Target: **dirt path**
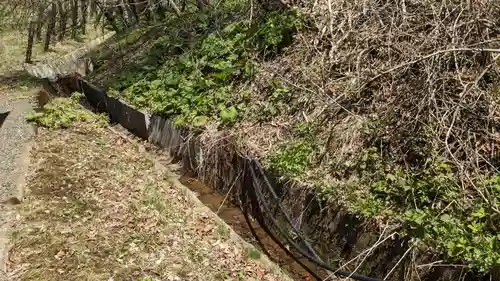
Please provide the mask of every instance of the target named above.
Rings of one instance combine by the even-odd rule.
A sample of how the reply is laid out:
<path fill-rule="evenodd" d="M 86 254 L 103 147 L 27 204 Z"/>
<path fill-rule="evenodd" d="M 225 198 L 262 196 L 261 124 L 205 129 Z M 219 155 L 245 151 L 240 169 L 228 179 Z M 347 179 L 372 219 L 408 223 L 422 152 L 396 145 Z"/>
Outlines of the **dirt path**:
<path fill-rule="evenodd" d="M 27 182 L 26 204 L 19 205 L 20 217 L 17 222 L 10 253 L 8 273 L 11 280 L 240 280 L 289 280 L 275 271 L 269 271 L 260 261 L 261 257 L 259 252 L 245 248 L 228 228 L 206 209 L 192 201 L 180 188 L 169 181 L 168 174 L 156 168 L 154 162 L 145 159 L 144 154 L 135 147 L 107 129 L 88 124 L 81 124 L 68 130 L 42 130 L 36 137 L 36 143 L 32 151 L 32 172 Z"/>

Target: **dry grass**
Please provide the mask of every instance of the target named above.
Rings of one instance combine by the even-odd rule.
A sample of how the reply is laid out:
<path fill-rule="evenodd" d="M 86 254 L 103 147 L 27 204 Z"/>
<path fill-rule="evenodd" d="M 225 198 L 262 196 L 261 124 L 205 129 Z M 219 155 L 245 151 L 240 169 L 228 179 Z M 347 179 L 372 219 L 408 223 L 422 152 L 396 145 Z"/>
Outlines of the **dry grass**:
<path fill-rule="evenodd" d="M 17 30 L 13 30 L 11 31 L 6 31 L 0 34 L 0 75 L 4 75 L 12 71 L 20 70 L 25 57 L 27 36 L 24 32 Z M 56 42 L 51 45 L 49 52 L 43 52 L 43 47 L 41 42 L 34 45 L 33 52 L 33 58 L 34 62 L 38 61 L 54 59 L 68 53 L 81 46 L 83 42 L 89 41 L 103 35 L 101 28 L 96 29 L 90 26 L 86 35 L 76 40 L 68 38 L 61 42 Z"/>
<path fill-rule="evenodd" d="M 24 70 L 22 65 L 25 58 L 27 36 L 26 32 L 18 30 L 0 31 L 0 96 L 4 95 L 14 99 L 23 98 L 32 98 L 33 94 L 32 89 L 36 87 L 37 81 L 33 78 Z M 69 53 L 83 45 L 84 43 L 103 35 L 102 30 L 89 27 L 86 35 L 77 40 L 67 39 L 62 42 L 57 42 L 51 45 L 49 52 L 43 52 L 43 48 L 41 42 L 35 44 L 33 50 L 33 62 L 44 61 L 51 61 L 59 57 Z"/>
<path fill-rule="evenodd" d="M 90 53 L 88 56 L 94 58 L 95 62 L 96 72 L 90 76 L 93 82 L 102 85 L 107 85 L 114 77 L 123 72 L 127 72 L 134 73 L 133 69 L 141 66 L 148 58 L 158 39 L 166 33 L 162 25 L 152 26 L 145 26 L 139 26 L 127 33 L 114 36 L 101 45 L 100 48 Z M 154 60 L 159 59 L 155 56 Z"/>
<path fill-rule="evenodd" d="M 273 273 L 266 272 L 260 263 L 253 260 L 255 253 L 249 252 L 228 237 L 229 230 L 214 221 L 212 214 L 201 211 L 188 201 L 183 192 L 169 184 L 165 176 L 133 146 L 106 129 L 90 124 L 79 124 L 66 130 L 40 130 L 32 154 L 33 172 L 29 179 L 26 203 L 19 207 L 20 216 L 12 240 L 8 272 L 11 280 L 236 280 L 285 280 Z"/>
<path fill-rule="evenodd" d="M 363 121 L 365 127 L 378 123 L 377 131 L 364 134 L 352 145 L 351 150 L 361 151 L 359 145 L 366 147 L 385 145 L 383 153 L 389 155 L 390 161 L 399 161 L 410 167 L 428 158 L 430 154 L 436 154 L 457 166 L 461 180 L 473 174 L 492 169 L 497 162 L 498 139 L 495 134 L 498 129 L 498 58 L 499 46 L 497 18 L 500 12 L 500 7 L 497 2 L 488 0 L 474 1 L 365 1 L 319 0 L 315 1 L 295 1 L 311 19 L 314 29 L 297 34 L 295 43 L 280 57 L 263 66 L 263 76 L 281 80 L 285 86 L 295 90 L 302 111 L 289 118 L 302 121 L 319 108 L 326 107 L 323 113 L 326 121 L 310 119 L 320 123 L 323 128 L 320 139 L 328 152 L 323 162 L 340 163 L 353 160 L 350 156 L 338 158 L 338 146 L 326 144 L 329 135 L 349 134 L 343 125 L 347 119 L 357 118 Z M 466 188 L 472 184 L 466 180 Z"/>

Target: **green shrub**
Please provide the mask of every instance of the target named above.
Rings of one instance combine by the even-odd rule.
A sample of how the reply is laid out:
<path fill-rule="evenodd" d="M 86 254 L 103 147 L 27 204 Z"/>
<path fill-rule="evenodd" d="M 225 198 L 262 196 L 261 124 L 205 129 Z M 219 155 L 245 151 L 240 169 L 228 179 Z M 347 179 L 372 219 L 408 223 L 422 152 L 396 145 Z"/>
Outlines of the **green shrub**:
<path fill-rule="evenodd" d="M 54 129 L 66 128 L 77 122 L 94 122 L 99 125 L 107 125 L 107 117 L 104 115 L 98 115 L 94 114 L 89 111 L 79 103 L 82 96 L 80 93 L 75 93 L 69 98 L 56 98 L 44 106 L 43 110 L 40 112 L 30 112 L 27 117 L 27 120 L 41 126 Z"/>
<path fill-rule="evenodd" d="M 283 145 L 276 151 L 269 156 L 268 161 L 269 167 L 280 174 L 292 177 L 299 177 L 304 175 L 309 169 L 312 163 L 314 153 L 316 148 L 315 144 L 303 140 L 289 143 Z"/>
<path fill-rule="evenodd" d="M 154 72 L 144 70 L 145 66 L 118 77 L 112 87 L 119 90 L 124 90 L 124 97 L 137 106 L 149 109 L 156 113 L 175 118 L 175 125 L 198 127 L 203 126 L 211 120 L 217 121 L 222 125 L 228 125 L 233 123 L 244 116 L 247 109 L 244 103 L 246 92 L 235 92 L 235 85 L 244 82 L 253 76 L 256 71 L 252 57 L 262 49 L 275 49 L 286 40 L 285 34 L 290 34 L 298 28 L 298 14 L 293 11 L 283 13 L 273 13 L 267 16 L 265 20 L 261 20 L 251 23 L 246 20 L 234 21 L 225 25 L 221 30 L 211 32 L 205 35 L 193 34 L 189 36 L 190 45 L 181 40 L 175 40 L 170 37 L 163 37 L 156 42 L 164 48 L 155 48 L 163 50 L 175 47 L 184 50 L 180 54 L 171 56 Z M 189 18 L 196 21 L 196 25 L 199 29 L 208 30 L 216 27 L 203 16 Z"/>
<path fill-rule="evenodd" d="M 458 185 L 454 170 L 453 165 L 439 158 L 430 159 L 424 169 L 417 171 L 406 169 L 388 167 L 375 149 L 368 149 L 358 164 L 359 184 L 368 188 L 370 196 L 351 198 L 352 212 L 362 214 L 368 217 L 383 216 L 392 221 L 399 221 L 405 228 L 406 233 L 412 237 L 414 243 L 441 250 L 449 261 L 467 262 L 471 268 L 480 272 L 487 272 L 494 266 L 500 264 L 500 236 L 496 227 L 500 221 L 500 216 L 490 214 L 496 214 L 490 205 L 486 204 L 482 198 L 474 197 L 465 199 L 462 187 Z M 488 190 L 500 190 L 498 176 L 486 181 Z"/>

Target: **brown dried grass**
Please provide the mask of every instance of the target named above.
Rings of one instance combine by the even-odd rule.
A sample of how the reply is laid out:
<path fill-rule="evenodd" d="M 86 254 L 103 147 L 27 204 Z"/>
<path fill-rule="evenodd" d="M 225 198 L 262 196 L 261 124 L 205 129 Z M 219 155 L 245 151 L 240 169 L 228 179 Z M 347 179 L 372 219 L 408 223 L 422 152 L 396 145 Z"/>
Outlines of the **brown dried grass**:
<path fill-rule="evenodd" d="M 265 98 L 267 81 L 275 79 L 294 91 L 293 108 L 278 118 L 288 120 L 285 132 L 300 122 L 309 121 L 318 126 L 317 138 L 326 152 L 321 162 L 325 176 L 331 172 L 330 167 L 358 157 L 364 148 L 377 147 L 390 163 L 418 169 L 431 156 L 446 159 L 457 167 L 457 179 L 469 186 L 476 175 L 494 172 L 499 162 L 498 133 L 500 129 L 498 95 L 500 71 L 498 60 L 500 53 L 499 2 L 490 0 L 468 1 L 461 0 L 445 1 L 387 1 L 371 0 L 363 1 L 329 0 L 305 1 L 286 1 L 291 6 L 299 7 L 311 20 L 310 27 L 296 35 L 294 43 L 271 61 L 262 62 L 260 76 L 253 82 L 257 101 Z M 252 135 L 250 147 L 266 143 L 265 154 L 282 141 L 280 135 L 263 130 Z M 245 128 L 233 134 L 245 136 L 249 128 Z M 382 125 L 375 130 L 366 130 L 376 122 Z M 273 122 L 257 125 L 264 128 Z M 336 137 L 336 141 L 328 141 L 331 135 Z M 355 119 L 356 126 L 350 126 Z"/>
<path fill-rule="evenodd" d="M 133 146 L 108 130 L 89 124 L 79 124 L 66 130 L 49 130 L 41 129 L 32 152 L 33 172 L 29 179 L 26 203 L 19 207 L 19 218 L 12 239 L 8 271 L 10 280 L 214 280 L 283 280 L 275 273 L 267 272 L 259 263 L 251 259 L 242 246 L 228 237 L 229 230 L 214 221 L 213 215 L 196 208 L 179 189 L 171 185 L 163 174 Z"/>

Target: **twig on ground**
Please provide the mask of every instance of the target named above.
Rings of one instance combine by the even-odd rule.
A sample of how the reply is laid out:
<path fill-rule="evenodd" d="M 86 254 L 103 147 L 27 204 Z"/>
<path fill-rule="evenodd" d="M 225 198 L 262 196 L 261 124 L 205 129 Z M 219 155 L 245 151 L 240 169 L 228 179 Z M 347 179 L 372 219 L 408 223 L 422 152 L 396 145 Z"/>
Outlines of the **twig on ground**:
<path fill-rule="evenodd" d="M 228 198 L 232 191 L 234 186 L 235 186 L 237 181 L 241 175 L 242 173 L 242 171 L 240 171 L 240 172 L 235 179 L 232 184 L 230 188 L 226 194 L 217 211 L 216 214 L 219 214 L 220 211 L 223 206 Z"/>

